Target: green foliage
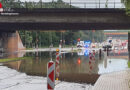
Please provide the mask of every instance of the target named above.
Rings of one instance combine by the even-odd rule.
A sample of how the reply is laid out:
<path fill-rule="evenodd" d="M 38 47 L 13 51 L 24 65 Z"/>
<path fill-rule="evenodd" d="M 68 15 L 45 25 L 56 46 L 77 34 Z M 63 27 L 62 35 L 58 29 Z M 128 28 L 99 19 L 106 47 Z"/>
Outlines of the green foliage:
<path fill-rule="evenodd" d="M 130 68 L 130 61 L 128 61 L 128 68 Z"/>
<path fill-rule="evenodd" d="M 94 42 L 101 42 L 105 40 L 104 36 L 105 38 L 104 34 L 104 31 L 102 30 L 103 31 L 97 30 L 96 29 L 94 33 L 92 30 L 87 30 L 89 31 L 80 31 L 81 36 L 81 40 L 90 40 Z"/>
<path fill-rule="evenodd" d="M 1 4 L 2 2 L 3 8 L 8 8 L 12 7 L 15 8 L 19 8 L 20 6 L 20 0 L 0 0 Z"/>
<path fill-rule="evenodd" d="M 28 48 L 29 47 L 30 47 L 31 44 L 33 40 L 32 36 L 33 34 L 33 32 L 27 31 L 19 31 L 21 38 L 25 46 Z M 25 42 L 26 42 L 26 43 L 25 44 Z M 27 45 L 27 46 L 26 46 L 26 45 Z"/>
<path fill-rule="evenodd" d="M 10 58 L 4 59 L 0 59 L 0 63 L 8 62 L 12 61 L 23 60 L 27 60 L 33 58 L 31 57 L 19 57 L 17 58 Z"/>
<path fill-rule="evenodd" d="M 2 2 L 4 8 L 30 8 L 28 9 L 35 8 L 71 8 L 69 7 L 74 8 L 74 6 L 69 5 L 71 4 L 66 3 L 61 0 L 56 1 L 58 2 L 53 1 L 55 2 L 43 2 L 40 0 L 38 1 L 40 2 L 29 2 L 31 1 L 27 2 L 22 2 L 19 0 L 0 0 L 0 2 Z"/>
<path fill-rule="evenodd" d="M 126 14 L 130 16 L 130 0 L 127 0 L 126 9 Z"/>
<path fill-rule="evenodd" d="M 91 31 L 93 30 L 84 31 L 86 30 L 80 31 L 74 31 L 68 30 L 70 31 L 62 32 L 53 32 L 55 31 L 51 32 L 51 31 L 46 32 L 40 31 L 42 32 L 26 31 L 19 31 L 20 35 L 24 45 L 28 48 L 32 48 L 37 46 L 38 45 L 40 47 L 48 47 L 52 44 L 54 45 L 52 46 L 58 47 L 60 43 L 60 40 L 64 40 L 63 41 L 65 40 L 65 45 L 67 45 L 68 46 L 74 44 L 72 45 L 76 44 L 77 39 L 80 38 L 82 40 L 90 40 L 94 42 L 100 42 L 104 41 L 104 31 L 98 31 L 100 30 L 93 32 Z"/>
<path fill-rule="evenodd" d="M 121 0 L 123 4 L 124 2 L 126 9 L 126 14 L 130 16 L 130 0 Z"/>

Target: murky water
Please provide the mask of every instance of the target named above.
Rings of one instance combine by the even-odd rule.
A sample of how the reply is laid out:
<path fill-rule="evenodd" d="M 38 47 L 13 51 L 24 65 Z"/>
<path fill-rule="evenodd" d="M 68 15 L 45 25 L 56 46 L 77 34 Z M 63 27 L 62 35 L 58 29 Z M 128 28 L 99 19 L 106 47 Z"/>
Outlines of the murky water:
<path fill-rule="evenodd" d="M 85 50 L 82 52 L 83 51 L 71 53 L 64 53 L 64 52 L 61 54 L 59 68 L 60 75 L 59 79 L 62 80 L 68 81 L 77 82 L 89 83 L 94 84 L 100 75 L 101 74 L 113 72 L 117 71 L 124 70 L 127 68 L 128 68 L 128 63 L 127 65 L 128 59 L 128 55 L 127 51 L 124 53 L 120 53 L 120 54 L 115 52 L 111 52 L 108 57 L 103 55 L 101 59 L 97 53 L 95 56 L 91 61 L 89 55 L 89 54 L 87 50 Z M 34 52 L 30 53 L 26 53 L 25 56 L 27 56 L 31 57 L 30 59 L 26 60 L 11 62 L 3 64 L 11 68 L 18 70 L 19 72 L 23 72 L 29 75 L 44 76 L 46 77 L 47 71 L 47 63 L 48 63 L 50 59 L 50 55 L 49 52 Z M 56 52 L 54 52 L 52 53 L 53 61 L 57 60 L 56 59 Z"/>

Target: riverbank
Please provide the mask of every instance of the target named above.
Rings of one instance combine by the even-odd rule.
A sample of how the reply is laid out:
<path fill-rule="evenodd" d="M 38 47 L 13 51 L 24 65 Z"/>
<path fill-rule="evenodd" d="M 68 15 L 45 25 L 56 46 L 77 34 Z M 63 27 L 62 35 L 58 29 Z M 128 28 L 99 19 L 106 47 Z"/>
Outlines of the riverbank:
<path fill-rule="evenodd" d="M 0 66 L 0 90 L 47 90 L 46 86 L 47 87 L 46 77 L 31 76 L 27 75 L 24 73 L 16 72 L 18 71 L 5 67 L 7 66 Z M 55 90 L 92 90 L 92 88 L 93 86 L 89 84 L 85 84 L 75 83 L 65 82 L 64 81 L 60 82 L 57 86 L 56 84 Z"/>
<path fill-rule="evenodd" d="M 10 62 L 13 61 L 24 60 L 28 60 L 33 58 L 31 57 L 19 57 L 15 58 L 6 58 L 0 59 L 0 63 Z"/>
<path fill-rule="evenodd" d="M 31 52 L 44 51 L 57 51 L 55 50 L 60 48 L 50 48 L 52 49 L 48 48 L 37 48 L 39 49 L 35 49 L 25 50 L 21 50 L 21 52 Z M 72 48 L 73 47 L 69 48 L 61 48 L 61 51 L 66 52 L 75 52 L 87 49 L 85 48 L 74 48 L 76 47 Z M 100 48 L 88 48 L 90 49 L 86 48 L 89 50 L 93 51 L 94 50 L 98 51 Z"/>

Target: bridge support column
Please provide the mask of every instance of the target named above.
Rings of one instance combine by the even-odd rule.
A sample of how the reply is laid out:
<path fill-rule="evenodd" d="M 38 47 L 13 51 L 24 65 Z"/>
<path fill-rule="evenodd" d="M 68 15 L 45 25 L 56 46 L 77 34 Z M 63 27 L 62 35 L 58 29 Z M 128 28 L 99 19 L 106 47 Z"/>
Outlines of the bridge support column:
<path fill-rule="evenodd" d="M 25 47 L 24 47 L 18 32 L 17 30 L 16 32 L 11 34 L 12 35 L 8 37 L 7 48 L 8 52 L 12 52 L 19 51 L 23 49 L 25 49 Z"/>
<path fill-rule="evenodd" d="M 129 59 L 130 61 L 130 31 L 128 34 L 128 49 Z"/>
<path fill-rule="evenodd" d="M 8 53 L 12 52 L 21 51 L 19 50 L 25 49 L 25 48 L 22 43 L 21 39 L 18 32 L 16 31 L 12 32 L 4 32 L 2 33 L 2 37 L 0 39 L 0 45 L 1 49 L 5 52 L 10 52 Z"/>

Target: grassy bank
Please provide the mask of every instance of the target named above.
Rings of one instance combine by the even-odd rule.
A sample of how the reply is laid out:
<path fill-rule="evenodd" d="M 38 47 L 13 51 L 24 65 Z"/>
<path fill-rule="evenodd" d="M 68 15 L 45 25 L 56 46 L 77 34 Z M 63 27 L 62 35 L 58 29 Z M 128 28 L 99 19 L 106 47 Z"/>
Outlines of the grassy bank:
<path fill-rule="evenodd" d="M 128 61 L 128 68 L 130 68 L 130 61 Z"/>
<path fill-rule="evenodd" d="M 23 60 L 32 59 L 32 57 L 19 57 L 15 58 L 10 58 L 4 59 L 0 59 L 0 63 L 8 62 L 12 61 Z"/>

